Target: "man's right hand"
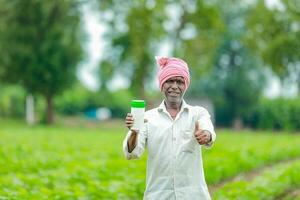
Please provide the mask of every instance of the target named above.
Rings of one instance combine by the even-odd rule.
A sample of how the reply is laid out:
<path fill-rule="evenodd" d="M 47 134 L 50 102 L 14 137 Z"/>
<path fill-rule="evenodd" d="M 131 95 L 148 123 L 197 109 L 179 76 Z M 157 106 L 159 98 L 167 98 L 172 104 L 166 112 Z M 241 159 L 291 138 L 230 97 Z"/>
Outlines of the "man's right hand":
<path fill-rule="evenodd" d="M 129 129 L 131 129 L 132 125 L 133 127 L 134 119 L 131 113 L 127 113 L 127 115 L 125 121 L 126 127 Z"/>
<path fill-rule="evenodd" d="M 127 115 L 125 121 L 126 126 L 128 129 L 132 129 L 130 128 L 132 127 L 134 123 L 134 119 L 131 113 L 127 113 Z M 146 119 L 144 119 L 144 123 L 147 123 L 149 121 Z M 131 130 L 135 132 L 137 131 Z"/>
<path fill-rule="evenodd" d="M 132 133 L 128 139 L 127 144 L 128 148 L 128 152 L 131 153 L 135 147 L 136 145 L 137 131 L 135 130 L 131 130 L 131 134 Z M 134 119 L 131 113 L 127 113 L 127 115 L 125 121 L 126 126 L 129 130 L 133 126 L 134 120 Z"/>
<path fill-rule="evenodd" d="M 131 153 L 135 147 L 136 145 L 136 140 L 138 132 L 137 130 L 134 130 L 130 128 L 132 127 L 134 123 L 134 119 L 131 113 L 127 113 L 127 115 L 125 121 L 126 127 L 131 130 L 131 134 L 129 138 L 128 139 L 127 143 L 128 147 L 128 152 Z M 144 119 L 145 124 L 147 122 L 149 121 L 146 119 Z"/>

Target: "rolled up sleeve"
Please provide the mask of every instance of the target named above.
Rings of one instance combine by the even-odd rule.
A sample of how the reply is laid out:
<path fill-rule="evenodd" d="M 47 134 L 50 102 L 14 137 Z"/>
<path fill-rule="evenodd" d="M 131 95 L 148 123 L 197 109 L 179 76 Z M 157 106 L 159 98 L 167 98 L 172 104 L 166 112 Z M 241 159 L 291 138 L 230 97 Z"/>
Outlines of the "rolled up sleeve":
<path fill-rule="evenodd" d="M 216 139 L 216 135 L 213 124 L 211 120 L 211 117 L 208 111 L 205 109 L 201 107 L 198 108 L 199 113 L 199 117 L 198 122 L 199 120 L 200 128 L 201 130 L 205 130 L 209 132 L 210 132 L 212 140 L 208 143 L 204 145 L 206 146 L 204 147 L 211 148 Z"/>
<path fill-rule="evenodd" d="M 137 139 L 137 144 L 132 152 L 129 153 L 128 148 L 127 142 L 131 134 L 131 130 L 130 132 L 129 130 L 123 142 L 123 151 L 126 158 L 126 159 L 130 160 L 131 159 L 136 159 L 140 158 L 144 151 L 146 146 L 147 138 L 147 130 L 145 125 L 145 127 L 139 134 L 138 132 Z"/>

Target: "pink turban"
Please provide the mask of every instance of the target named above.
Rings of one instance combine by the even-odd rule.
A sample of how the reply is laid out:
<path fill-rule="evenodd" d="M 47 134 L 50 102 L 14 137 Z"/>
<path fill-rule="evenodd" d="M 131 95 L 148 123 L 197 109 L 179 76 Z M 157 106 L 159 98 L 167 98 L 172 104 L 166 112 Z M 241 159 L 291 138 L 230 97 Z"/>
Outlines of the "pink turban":
<path fill-rule="evenodd" d="M 178 58 L 158 57 L 155 57 L 158 64 L 160 66 L 158 74 L 159 84 L 161 90 L 162 90 L 162 86 L 164 82 L 168 80 L 169 78 L 177 76 L 181 76 L 184 78 L 185 84 L 185 91 L 188 87 L 190 82 L 190 76 L 188 67 L 187 63 L 183 60 Z"/>

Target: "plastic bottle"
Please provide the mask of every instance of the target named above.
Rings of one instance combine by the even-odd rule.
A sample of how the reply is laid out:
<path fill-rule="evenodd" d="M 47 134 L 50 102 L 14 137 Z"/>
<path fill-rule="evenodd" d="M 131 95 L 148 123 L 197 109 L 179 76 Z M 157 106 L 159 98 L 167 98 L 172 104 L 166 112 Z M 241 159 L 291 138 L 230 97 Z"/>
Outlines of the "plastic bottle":
<path fill-rule="evenodd" d="M 136 130 L 139 132 L 142 128 L 144 123 L 145 103 L 145 101 L 143 100 L 132 100 L 131 103 L 131 114 L 132 114 L 134 119 L 134 123 L 131 129 Z"/>

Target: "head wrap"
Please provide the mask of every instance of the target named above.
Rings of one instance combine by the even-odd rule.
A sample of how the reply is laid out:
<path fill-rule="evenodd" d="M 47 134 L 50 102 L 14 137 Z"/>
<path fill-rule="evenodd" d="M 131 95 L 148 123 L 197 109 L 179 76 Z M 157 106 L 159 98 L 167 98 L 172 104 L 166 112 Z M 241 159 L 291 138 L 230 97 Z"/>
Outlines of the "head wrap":
<path fill-rule="evenodd" d="M 184 78 L 185 86 L 185 91 L 188 87 L 190 82 L 190 76 L 188 67 L 187 63 L 183 60 L 178 58 L 170 57 L 172 58 L 164 57 L 158 57 L 156 56 L 155 58 L 159 66 L 158 77 L 160 89 L 162 90 L 162 86 L 164 82 L 168 80 L 169 78 L 177 76 L 181 76 Z"/>

